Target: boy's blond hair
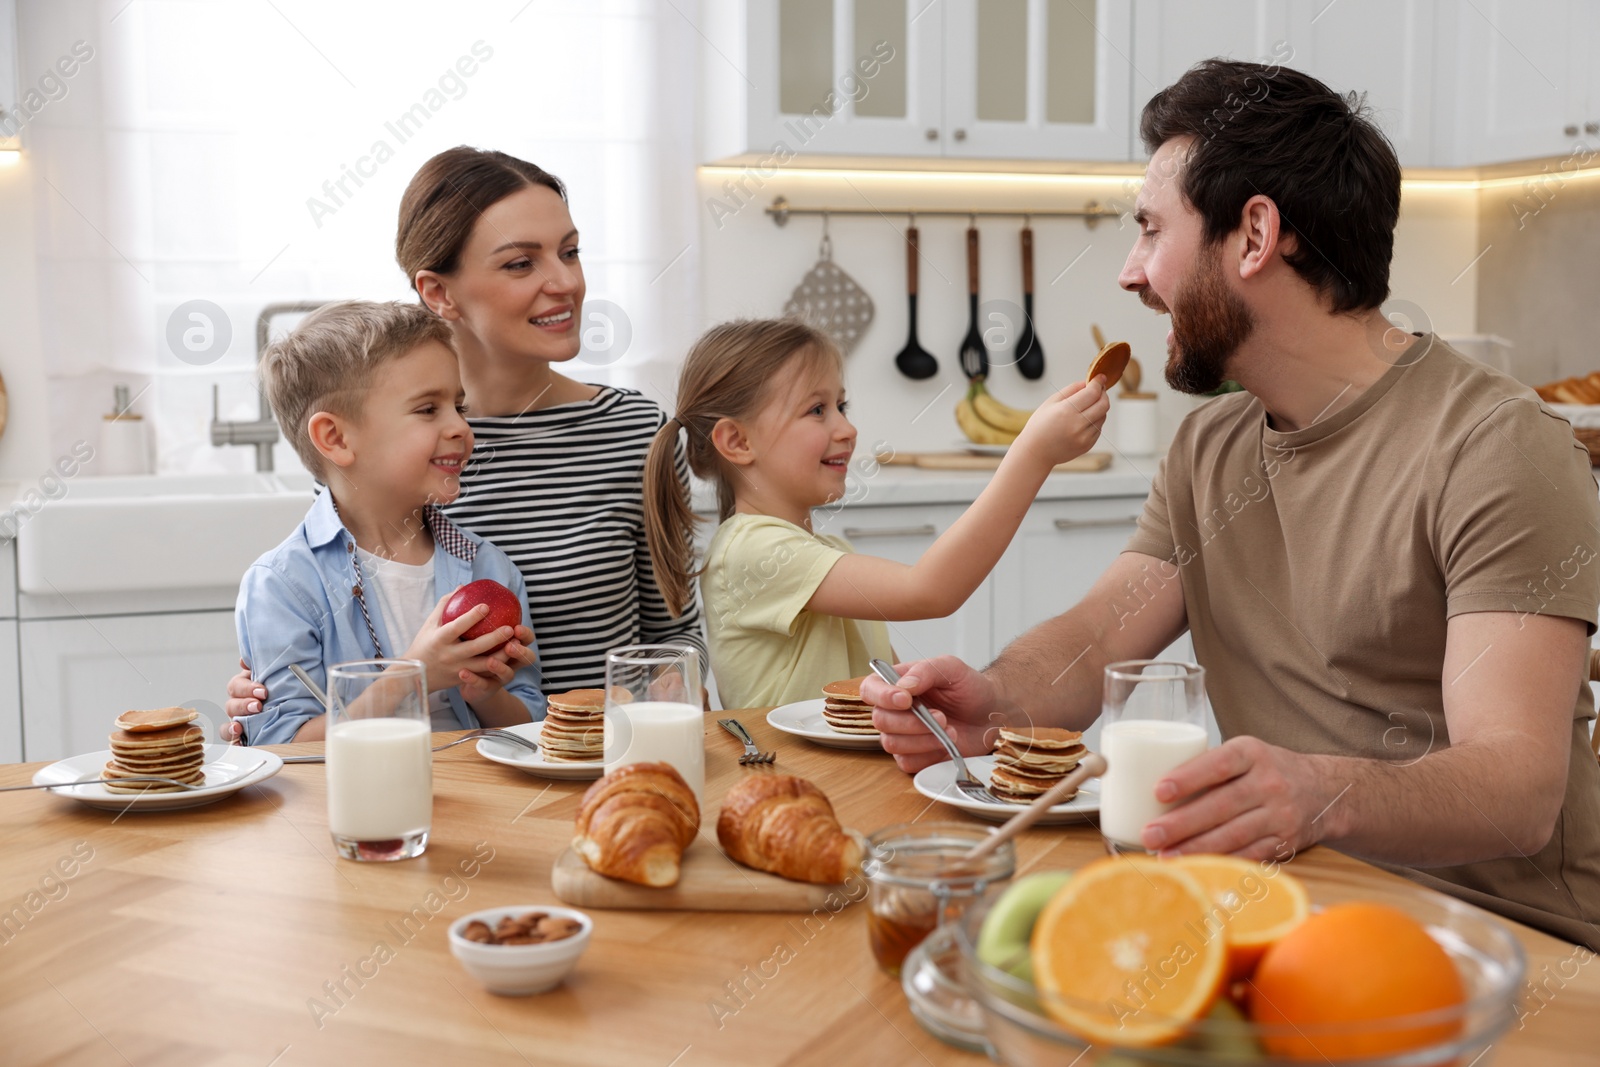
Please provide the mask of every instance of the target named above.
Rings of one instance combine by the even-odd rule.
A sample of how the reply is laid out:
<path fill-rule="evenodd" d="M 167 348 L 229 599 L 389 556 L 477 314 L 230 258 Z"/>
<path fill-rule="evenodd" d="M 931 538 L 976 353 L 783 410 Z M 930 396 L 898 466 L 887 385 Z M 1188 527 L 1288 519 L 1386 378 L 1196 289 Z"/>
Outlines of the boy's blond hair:
<path fill-rule="evenodd" d="M 360 418 L 362 401 L 377 367 L 432 340 L 452 348 L 450 329 L 445 322 L 419 303 L 347 301 L 324 306 L 307 317 L 289 336 L 266 347 L 260 362 L 261 383 L 283 432 L 308 470 L 323 478 L 325 462 L 308 435 L 308 419 L 321 410 L 349 418 Z"/>

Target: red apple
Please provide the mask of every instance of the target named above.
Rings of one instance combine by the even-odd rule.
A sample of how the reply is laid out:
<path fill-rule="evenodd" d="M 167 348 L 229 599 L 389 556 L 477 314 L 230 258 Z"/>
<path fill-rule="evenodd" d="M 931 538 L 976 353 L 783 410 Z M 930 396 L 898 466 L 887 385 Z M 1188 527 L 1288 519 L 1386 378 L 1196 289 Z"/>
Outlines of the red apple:
<path fill-rule="evenodd" d="M 446 602 L 441 618 L 441 624 L 449 624 L 480 604 L 488 605 L 489 610 L 486 616 L 463 633 L 461 640 L 473 640 L 491 633 L 501 627 L 517 627 L 523 621 L 523 604 L 508 588 L 493 580 L 484 579 L 471 582 L 458 588 Z"/>

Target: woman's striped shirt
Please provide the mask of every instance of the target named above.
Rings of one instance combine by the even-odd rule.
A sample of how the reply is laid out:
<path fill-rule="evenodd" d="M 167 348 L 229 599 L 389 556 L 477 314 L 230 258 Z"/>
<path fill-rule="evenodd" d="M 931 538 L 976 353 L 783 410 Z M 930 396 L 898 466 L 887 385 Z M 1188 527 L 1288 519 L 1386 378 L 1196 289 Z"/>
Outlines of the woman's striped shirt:
<path fill-rule="evenodd" d="M 468 418 L 477 440 L 456 501 L 444 509 L 452 520 L 500 547 L 523 573 L 546 694 L 603 686 L 606 650 L 630 644 L 688 644 L 700 650 L 703 673 L 706 654 L 699 605 L 693 603 L 678 619 L 671 618 L 653 576 L 643 522 L 643 477 L 646 452 L 665 418 L 659 406 L 636 391 L 603 386 L 594 399 L 508 416 Z M 687 465 L 680 447 L 676 463 L 680 479 L 688 485 Z"/>

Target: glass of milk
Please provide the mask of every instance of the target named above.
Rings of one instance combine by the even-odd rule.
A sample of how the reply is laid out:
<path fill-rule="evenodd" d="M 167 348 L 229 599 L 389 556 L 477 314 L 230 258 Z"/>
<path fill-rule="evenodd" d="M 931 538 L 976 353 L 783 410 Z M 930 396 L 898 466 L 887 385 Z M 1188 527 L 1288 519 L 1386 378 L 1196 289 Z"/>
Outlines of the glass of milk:
<path fill-rule="evenodd" d="M 690 787 L 704 810 L 704 719 L 698 651 L 686 646 L 642 645 L 614 649 L 607 652 L 603 763 L 605 774 L 630 763 L 657 761 L 672 764 Z"/>
<path fill-rule="evenodd" d="M 325 749 L 330 834 L 341 857 L 360 861 L 395 861 L 419 856 L 426 847 L 432 816 L 431 729 L 423 664 L 419 661 L 378 659 L 337 664 L 328 673 L 329 719 Z"/>
<path fill-rule="evenodd" d="M 1164 775 L 1206 750 L 1204 669 L 1196 664 L 1143 660 L 1112 663 L 1105 668 L 1100 749 L 1109 766 L 1100 783 L 1100 824 L 1106 848 L 1112 853 L 1149 851 L 1141 843 L 1141 832 L 1148 822 L 1176 806 L 1157 801 L 1154 788 Z"/>

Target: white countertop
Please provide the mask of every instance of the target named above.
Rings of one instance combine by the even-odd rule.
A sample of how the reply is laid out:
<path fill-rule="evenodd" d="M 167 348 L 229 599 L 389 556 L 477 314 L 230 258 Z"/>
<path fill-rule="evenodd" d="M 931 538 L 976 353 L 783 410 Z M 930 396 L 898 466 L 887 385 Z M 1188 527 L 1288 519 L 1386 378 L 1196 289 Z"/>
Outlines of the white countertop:
<path fill-rule="evenodd" d="M 992 477 L 991 471 L 936 471 L 903 466 L 881 466 L 869 477 L 852 468 L 845 506 L 885 506 L 971 503 Z M 1117 456 L 1106 470 L 1089 473 L 1059 473 L 1050 475 L 1036 498 L 1040 501 L 1099 498 L 1145 498 L 1160 461 L 1158 457 L 1133 459 Z M 716 508 L 714 488 L 696 478 L 692 498 L 695 512 L 713 514 Z"/>

